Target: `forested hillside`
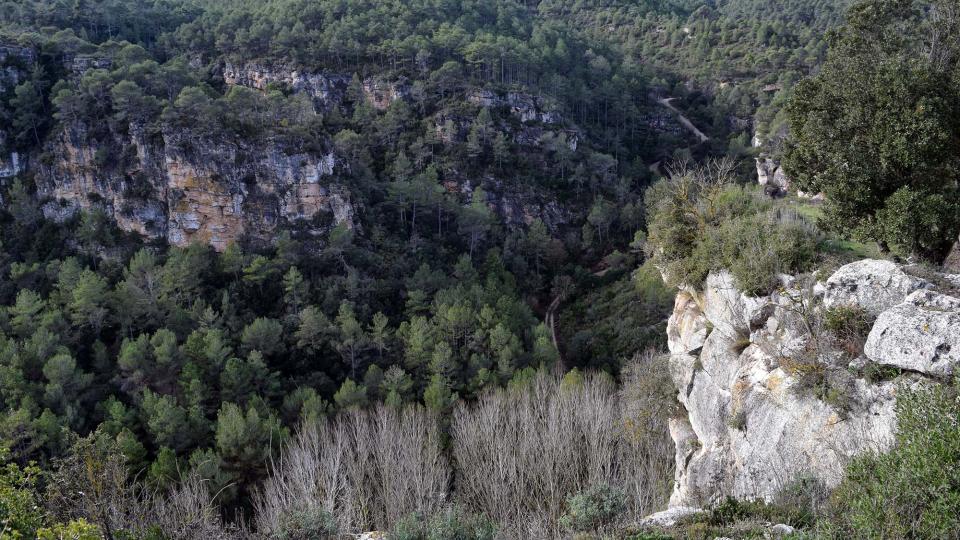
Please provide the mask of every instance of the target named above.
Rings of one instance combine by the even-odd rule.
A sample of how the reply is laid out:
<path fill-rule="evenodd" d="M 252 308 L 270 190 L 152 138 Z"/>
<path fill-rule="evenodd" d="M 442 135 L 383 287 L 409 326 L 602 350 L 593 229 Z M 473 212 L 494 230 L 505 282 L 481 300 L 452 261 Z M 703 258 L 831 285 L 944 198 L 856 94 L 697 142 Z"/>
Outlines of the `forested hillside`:
<path fill-rule="evenodd" d="M 636 518 L 665 504 L 673 481 L 666 418 L 678 410 L 666 365 L 647 350 L 662 350 L 675 292 L 663 283 L 700 285 L 711 271 L 731 266 L 744 291 L 767 294 L 781 275 L 852 257 L 786 202 L 772 202 L 743 185 L 755 183 L 753 157 L 786 150 L 800 180 L 821 189 L 807 174 L 821 163 L 786 143 L 792 119 L 808 142 L 824 138 L 797 119 L 817 103 L 808 85 L 800 103 L 787 108 L 799 80 L 818 72 L 827 58 L 829 31 L 844 22 L 845 1 L 416 0 L 77 0 L 0 1 L 0 434 L 7 471 L 0 481 L 19 497 L 21 535 L 93 534 L 116 538 L 194 538 L 199 534 L 311 539 L 397 526 L 418 539 L 455 522 L 487 539 L 493 530 L 515 537 L 606 531 L 611 518 L 590 513 L 605 504 Z M 330 474 L 330 486 L 366 486 L 354 497 L 299 509 L 294 485 L 308 463 L 352 445 L 366 457 Z M 404 491 L 382 462 L 405 444 L 421 449 L 407 471 L 435 493 L 427 503 Z M 509 466 L 522 480 L 484 477 L 486 454 L 471 450 L 502 436 L 524 449 Z M 551 489 L 522 473 L 536 461 L 537 447 L 556 464 L 577 462 Z M 533 426 L 546 417 L 562 423 L 572 441 L 540 440 Z M 179 519 L 156 508 L 176 508 L 210 529 L 160 530 Z M 695 161 L 721 164 L 716 187 L 682 164 Z M 931 259 L 942 255 L 952 224 L 919 250 Z M 203 508 L 176 507 L 178 496 Z M 541 506 L 522 499 L 539 492 Z"/>

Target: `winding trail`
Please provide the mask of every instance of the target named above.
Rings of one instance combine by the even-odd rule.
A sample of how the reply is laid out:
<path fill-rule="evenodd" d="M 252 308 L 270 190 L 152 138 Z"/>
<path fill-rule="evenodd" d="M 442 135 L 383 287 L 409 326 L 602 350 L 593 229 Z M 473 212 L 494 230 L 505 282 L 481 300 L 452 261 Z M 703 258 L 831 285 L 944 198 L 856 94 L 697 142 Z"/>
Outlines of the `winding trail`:
<path fill-rule="evenodd" d="M 701 143 L 708 141 L 710 138 L 701 131 L 679 110 L 670 103 L 677 98 L 660 98 L 655 101 L 661 105 L 673 111 L 678 117 L 681 124 L 699 138 Z"/>
<path fill-rule="evenodd" d="M 559 307 L 562 297 L 558 295 L 553 299 L 546 312 L 544 322 L 546 326 L 550 329 L 552 341 L 558 354 L 558 360 L 555 366 L 555 372 L 561 376 L 566 373 L 566 366 L 559 345 L 556 328 L 556 313 Z"/>

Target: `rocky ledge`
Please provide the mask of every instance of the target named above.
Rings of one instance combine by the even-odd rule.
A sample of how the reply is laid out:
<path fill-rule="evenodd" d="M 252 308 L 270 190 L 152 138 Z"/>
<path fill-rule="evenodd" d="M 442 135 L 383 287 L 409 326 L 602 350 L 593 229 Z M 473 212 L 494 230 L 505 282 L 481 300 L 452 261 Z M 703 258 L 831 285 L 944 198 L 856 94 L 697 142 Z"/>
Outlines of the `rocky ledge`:
<path fill-rule="evenodd" d="M 816 480 L 829 489 L 840 481 L 846 462 L 864 451 L 882 451 L 890 445 L 896 426 L 895 404 L 899 391 L 916 385 L 933 384 L 953 374 L 960 357 L 960 276 L 924 274 L 888 261 L 866 260 L 846 265 L 820 284 L 811 278 L 781 277 L 782 287 L 766 297 L 751 297 L 738 290 L 730 273 L 711 273 L 701 291 L 686 287 L 678 293 L 668 327 L 671 374 L 687 416 L 673 419 L 669 425 L 676 447 L 676 475 L 670 508 L 707 507 L 729 496 L 741 499 L 771 499 L 797 480 Z M 860 316 L 870 328 L 867 336 L 841 342 L 827 330 L 826 317 L 844 313 Z"/>

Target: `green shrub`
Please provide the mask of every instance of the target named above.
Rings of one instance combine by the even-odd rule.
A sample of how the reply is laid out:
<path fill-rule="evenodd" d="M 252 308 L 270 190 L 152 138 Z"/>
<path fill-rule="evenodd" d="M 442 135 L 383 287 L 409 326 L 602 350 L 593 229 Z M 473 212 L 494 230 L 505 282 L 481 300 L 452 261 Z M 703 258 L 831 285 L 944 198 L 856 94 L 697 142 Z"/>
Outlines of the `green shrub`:
<path fill-rule="evenodd" d="M 66 539 L 75 540 L 100 540 L 103 536 L 98 527 L 81 518 L 75 521 L 72 521 L 66 524 L 57 524 L 49 528 L 43 528 L 37 531 L 37 540 L 62 540 Z"/>
<path fill-rule="evenodd" d="M 745 430 L 747 423 L 747 419 L 746 412 L 742 410 L 738 410 L 731 414 L 728 420 L 728 426 L 735 430 L 741 431 Z"/>
<path fill-rule="evenodd" d="M 796 527 L 808 528 L 813 526 L 827 503 L 830 492 L 826 485 L 819 478 L 812 476 L 801 476 L 788 484 L 774 496 L 771 506 L 776 509 L 775 515 L 771 515 L 771 521 L 783 522 Z"/>
<path fill-rule="evenodd" d="M 902 371 L 901 369 L 893 366 L 887 366 L 879 364 L 873 362 L 869 362 L 863 367 L 862 372 L 863 377 L 869 382 L 874 383 L 891 380 L 901 375 Z"/>
<path fill-rule="evenodd" d="M 394 524 L 389 536 L 390 540 L 423 540 L 426 536 L 426 526 L 424 517 L 418 513 L 412 513 L 403 517 Z"/>
<path fill-rule="evenodd" d="M 0 538 L 29 538 L 35 535 L 37 530 L 44 523 L 44 514 L 40 504 L 40 499 L 36 490 L 41 471 L 36 465 L 32 463 L 23 468 L 12 461 L 10 451 L 4 446 L 0 446 L 0 526 Z"/>
<path fill-rule="evenodd" d="M 332 515 L 324 509 L 315 507 L 302 510 L 295 510 L 287 513 L 281 517 L 280 526 L 273 536 L 278 540 L 297 540 L 304 539 L 317 540 L 333 538 L 337 535 L 338 527 Z"/>
<path fill-rule="evenodd" d="M 473 514 L 458 506 L 452 506 L 436 513 L 428 519 L 421 514 L 417 513 L 410 514 L 400 519 L 394 526 L 389 536 L 390 540 L 492 540 L 496 534 L 496 526 L 485 516 Z"/>
<path fill-rule="evenodd" d="M 658 267 L 663 269 L 672 285 L 685 284 L 699 286 L 711 271 L 728 268 L 742 290 L 750 294 L 764 294 L 776 288 L 780 273 L 795 273 L 807 270 L 817 258 L 820 237 L 813 226 L 795 211 L 761 198 L 755 192 L 719 179 L 713 183 L 681 176 L 662 181 L 648 194 L 649 236 L 645 246 L 648 255 Z"/>
<path fill-rule="evenodd" d="M 489 519 L 484 516 L 470 513 L 457 506 L 453 506 L 435 514 L 430 521 L 426 540 L 492 540 L 496 533 L 496 527 Z"/>
<path fill-rule="evenodd" d="M 830 521 L 822 526 L 832 536 L 840 538 L 955 538 L 960 527 L 960 405 L 955 388 L 933 386 L 917 390 L 904 390 L 897 401 L 898 430 L 893 448 L 888 453 L 863 455 L 849 465 L 844 479 L 831 498 Z"/>
<path fill-rule="evenodd" d="M 960 225 L 960 197 L 956 189 L 946 189 L 942 192 L 917 191 L 905 186 L 898 190 L 886 200 L 883 208 L 877 213 L 878 237 L 886 241 L 894 251 L 903 256 L 917 256 L 928 261 L 939 262 L 956 239 Z"/>
<path fill-rule="evenodd" d="M 872 319 L 866 311 L 857 306 L 837 306 L 824 311 L 824 327 L 834 338 L 842 349 L 851 357 L 857 357 L 862 353 L 864 344 L 872 325 Z"/>
<path fill-rule="evenodd" d="M 798 217 L 777 211 L 746 217 L 724 223 L 718 231 L 719 239 L 717 243 L 720 254 L 719 266 L 729 269 L 741 290 L 749 294 L 764 294 L 776 288 L 779 282 L 777 274 L 803 271 L 809 268 L 816 257 L 817 237 L 815 231 Z"/>
<path fill-rule="evenodd" d="M 802 481 L 793 483 L 777 496 L 773 502 L 767 502 L 758 500 L 750 501 L 740 500 L 729 497 L 710 509 L 706 517 L 706 523 L 714 527 L 728 527 L 742 522 L 755 521 L 774 523 L 785 523 L 797 527 L 809 526 L 813 521 L 813 509 L 808 498 L 818 484 L 810 481 Z"/>
<path fill-rule="evenodd" d="M 620 489 L 604 484 L 599 484 L 568 498 L 568 512 L 559 520 L 562 527 L 574 531 L 595 531 L 614 522 L 626 509 L 626 496 Z"/>

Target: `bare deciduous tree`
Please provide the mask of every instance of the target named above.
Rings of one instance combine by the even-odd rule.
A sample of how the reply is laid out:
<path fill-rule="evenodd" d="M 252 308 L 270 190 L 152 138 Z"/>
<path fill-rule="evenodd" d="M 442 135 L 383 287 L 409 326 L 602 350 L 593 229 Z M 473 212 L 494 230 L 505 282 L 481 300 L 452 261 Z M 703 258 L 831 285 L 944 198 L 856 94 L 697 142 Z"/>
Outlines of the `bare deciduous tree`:
<path fill-rule="evenodd" d="M 558 521 L 565 511 L 567 498 L 593 485 L 606 484 L 623 489 L 633 502 L 629 518 L 639 517 L 664 503 L 672 477 L 673 445 L 666 433 L 666 419 L 653 423 L 654 429 L 639 436 L 624 415 L 637 413 L 637 407 L 625 407 L 613 381 L 604 375 L 589 375 L 582 383 L 563 387 L 555 379 L 541 372 L 532 382 L 530 388 L 497 391 L 484 395 L 474 404 L 460 404 L 454 412 L 452 424 L 452 451 L 457 472 L 456 499 L 470 508 L 493 518 L 508 537 L 556 538 L 562 536 Z"/>
<path fill-rule="evenodd" d="M 606 484 L 622 490 L 630 501 L 625 519 L 635 519 L 665 505 L 673 478 L 673 445 L 667 431 L 667 417 L 677 411 L 673 388 L 663 358 L 650 353 L 639 356 L 624 373 L 625 387 L 621 392 L 611 378 L 602 374 L 587 375 L 582 382 L 564 384 L 542 371 L 528 385 L 485 393 L 476 402 L 459 404 L 451 415 L 449 451 L 453 467 L 448 463 L 441 445 L 439 419 L 419 405 L 400 411 L 383 407 L 305 425 L 274 468 L 274 473 L 255 499 L 257 531 L 266 535 L 278 530 L 289 512 L 325 511 L 335 518 L 342 534 L 390 527 L 412 511 L 428 517 L 450 503 L 493 519 L 504 538 L 557 538 L 565 536 L 558 519 L 567 511 L 567 498 L 592 486 Z"/>
<path fill-rule="evenodd" d="M 430 514 L 442 507 L 446 500 L 451 470 L 441 450 L 439 424 L 436 416 L 418 405 L 399 412 L 387 406 L 368 411 L 355 411 L 338 418 L 305 425 L 274 467 L 274 473 L 255 498 L 256 522 L 260 533 L 276 531 L 287 512 L 315 509 L 326 511 L 335 518 L 341 531 L 356 531 L 388 528 L 402 516 L 414 512 Z"/>

